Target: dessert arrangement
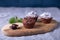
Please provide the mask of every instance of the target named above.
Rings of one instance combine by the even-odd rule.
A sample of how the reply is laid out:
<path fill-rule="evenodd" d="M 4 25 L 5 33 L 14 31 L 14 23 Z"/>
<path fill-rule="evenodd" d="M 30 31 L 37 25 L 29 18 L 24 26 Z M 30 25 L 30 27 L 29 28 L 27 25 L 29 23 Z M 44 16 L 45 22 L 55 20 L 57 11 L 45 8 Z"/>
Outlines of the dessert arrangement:
<path fill-rule="evenodd" d="M 7 36 L 24 36 L 33 35 L 46 33 L 51 31 L 56 28 L 57 23 L 56 19 L 55 21 L 51 15 L 51 13 L 47 12 L 45 12 L 39 15 L 37 15 L 37 13 L 33 11 L 29 12 L 24 18 L 20 18 L 20 20 L 18 17 L 14 17 L 10 18 L 9 22 L 10 23 L 6 25 L 2 28 L 2 32 Z"/>

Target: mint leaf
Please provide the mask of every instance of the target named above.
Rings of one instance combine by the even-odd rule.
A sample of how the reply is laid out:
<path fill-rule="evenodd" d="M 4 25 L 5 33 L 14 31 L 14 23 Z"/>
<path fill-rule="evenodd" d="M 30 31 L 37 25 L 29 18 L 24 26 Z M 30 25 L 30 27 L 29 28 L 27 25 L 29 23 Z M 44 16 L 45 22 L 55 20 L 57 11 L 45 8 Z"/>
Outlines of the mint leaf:
<path fill-rule="evenodd" d="M 9 23 L 11 23 L 11 24 L 19 22 L 22 23 L 22 18 L 18 19 L 18 17 L 13 17 L 9 19 Z"/>
<path fill-rule="evenodd" d="M 10 24 L 15 23 L 16 23 L 16 21 L 15 17 L 11 17 L 13 18 L 10 18 L 9 23 L 12 23 Z"/>

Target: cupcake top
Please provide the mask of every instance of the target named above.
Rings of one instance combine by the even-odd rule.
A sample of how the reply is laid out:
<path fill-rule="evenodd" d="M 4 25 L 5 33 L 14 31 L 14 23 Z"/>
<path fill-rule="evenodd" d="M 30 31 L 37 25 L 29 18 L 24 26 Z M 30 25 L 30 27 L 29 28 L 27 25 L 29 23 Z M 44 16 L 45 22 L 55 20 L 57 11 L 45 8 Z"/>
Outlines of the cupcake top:
<path fill-rule="evenodd" d="M 37 17 L 37 16 L 36 12 L 32 11 L 28 13 L 25 17 Z"/>
<path fill-rule="evenodd" d="M 46 18 L 45 19 L 51 18 L 51 14 L 49 12 L 45 12 L 39 16 L 42 18 Z"/>

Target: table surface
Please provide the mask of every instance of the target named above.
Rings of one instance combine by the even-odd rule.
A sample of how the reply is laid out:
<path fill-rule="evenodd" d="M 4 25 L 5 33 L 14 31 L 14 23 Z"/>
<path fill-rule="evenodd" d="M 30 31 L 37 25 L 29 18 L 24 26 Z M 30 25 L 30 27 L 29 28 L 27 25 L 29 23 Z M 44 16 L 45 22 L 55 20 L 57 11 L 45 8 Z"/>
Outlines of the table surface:
<path fill-rule="evenodd" d="M 60 17 L 59 19 L 60 15 L 60 9 L 54 7 L 46 8 L 28 8 L 30 7 L 24 8 L 20 8 L 12 7 L 6 8 L 0 7 L 0 40 L 60 40 Z M 44 12 L 50 12 L 51 13 L 53 18 L 58 22 L 57 28 L 53 31 L 43 34 L 41 34 L 29 36 L 16 37 L 8 37 L 3 34 L 1 30 L 1 29 L 4 25 L 8 24 L 9 19 L 12 17 L 19 16 L 17 17 L 22 18 L 29 12 L 31 11 L 36 11 L 38 15 L 42 14 Z"/>

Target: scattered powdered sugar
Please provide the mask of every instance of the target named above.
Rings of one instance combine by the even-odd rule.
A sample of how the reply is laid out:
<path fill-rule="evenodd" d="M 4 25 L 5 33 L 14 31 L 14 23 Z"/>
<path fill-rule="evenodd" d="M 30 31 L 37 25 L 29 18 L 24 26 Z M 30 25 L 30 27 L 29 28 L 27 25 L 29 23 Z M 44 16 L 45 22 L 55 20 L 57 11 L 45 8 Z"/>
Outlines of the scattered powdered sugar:
<path fill-rule="evenodd" d="M 37 13 L 33 11 L 29 12 L 26 16 L 27 17 L 37 17 Z"/>
<path fill-rule="evenodd" d="M 42 18 L 46 18 L 45 19 L 51 18 L 51 14 L 49 12 L 45 12 L 38 17 Z"/>

